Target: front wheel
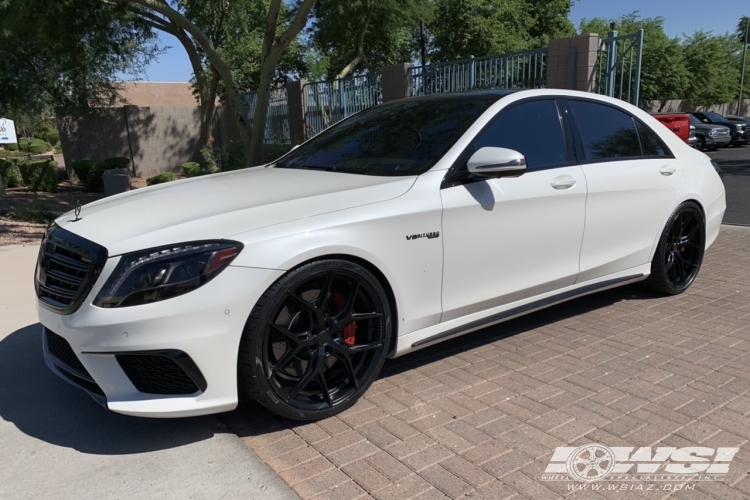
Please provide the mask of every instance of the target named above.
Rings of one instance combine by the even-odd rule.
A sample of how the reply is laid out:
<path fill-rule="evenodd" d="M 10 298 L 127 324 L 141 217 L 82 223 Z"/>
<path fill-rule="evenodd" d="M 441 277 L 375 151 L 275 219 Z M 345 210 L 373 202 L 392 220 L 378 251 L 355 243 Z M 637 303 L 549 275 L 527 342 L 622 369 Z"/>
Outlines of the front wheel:
<path fill-rule="evenodd" d="M 287 273 L 266 291 L 253 309 L 244 329 L 239 354 L 238 380 L 240 388 L 272 412 L 287 418 L 306 421 L 327 418 L 352 406 L 376 378 L 385 360 L 391 335 L 391 312 L 385 291 L 377 279 L 365 268 L 355 263 L 337 259 L 327 259 L 304 265 Z"/>
<path fill-rule="evenodd" d="M 705 222 L 703 214 L 699 206 L 693 202 L 685 202 L 677 208 L 668 221 L 659 241 L 651 266 L 651 274 L 646 283 L 656 291 L 670 295 L 676 295 L 682 293 L 689 288 L 697 276 L 701 266 L 705 249 Z"/>

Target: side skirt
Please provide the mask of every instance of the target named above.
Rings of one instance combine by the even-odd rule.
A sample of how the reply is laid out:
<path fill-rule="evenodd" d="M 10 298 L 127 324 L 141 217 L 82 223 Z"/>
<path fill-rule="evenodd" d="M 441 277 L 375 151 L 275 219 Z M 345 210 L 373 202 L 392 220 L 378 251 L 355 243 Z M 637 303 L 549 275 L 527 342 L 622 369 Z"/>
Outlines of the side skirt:
<path fill-rule="evenodd" d="M 542 299 L 465 324 L 439 333 L 413 343 L 412 348 L 422 347 L 428 344 L 436 342 L 464 333 L 501 322 L 505 320 L 554 305 L 571 299 L 607 288 L 611 288 L 623 284 L 637 281 L 644 278 L 645 274 L 636 274 L 612 279 L 584 286 Z"/>

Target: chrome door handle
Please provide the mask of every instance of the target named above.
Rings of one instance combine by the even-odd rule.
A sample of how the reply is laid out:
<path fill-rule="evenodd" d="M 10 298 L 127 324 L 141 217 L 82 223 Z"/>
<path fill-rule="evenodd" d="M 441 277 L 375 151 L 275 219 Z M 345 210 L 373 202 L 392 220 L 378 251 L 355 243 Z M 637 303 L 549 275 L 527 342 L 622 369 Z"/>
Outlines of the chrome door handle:
<path fill-rule="evenodd" d="M 568 189 L 576 185 L 576 181 L 573 177 L 569 176 L 560 176 L 553 179 L 551 183 L 552 187 L 557 190 L 561 190 Z"/>
<path fill-rule="evenodd" d="M 660 168 L 660 174 L 666 176 L 670 176 L 674 174 L 677 170 L 675 167 L 666 165 Z"/>

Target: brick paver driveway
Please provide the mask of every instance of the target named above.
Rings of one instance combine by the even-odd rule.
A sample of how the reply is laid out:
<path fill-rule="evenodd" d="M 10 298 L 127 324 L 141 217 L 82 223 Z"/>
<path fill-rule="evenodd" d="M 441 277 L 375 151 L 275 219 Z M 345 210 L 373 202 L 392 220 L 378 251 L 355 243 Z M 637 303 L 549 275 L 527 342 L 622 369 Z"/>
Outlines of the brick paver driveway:
<path fill-rule="evenodd" d="M 306 425 L 277 419 L 253 404 L 224 416 L 228 425 L 302 497 L 353 499 L 370 495 L 379 499 L 434 498 L 525 498 L 536 500 L 571 495 L 566 483 L 540 480 L 555 447 L 600 443 L 610 446 L 740 447 L 724 482 L 696 482 L 694 490 L 672 493 L 678 498 L 750 498 L 750 317 L 750 231 L 725 226 L 718 241 L 707 254 L 700 276 L 689 292 L 677 297 L 660 297 L 636 285 L 578 299 L 533 315 L 495 326 L 386 363 L 382 375 L 356 406 L 337 417 Z M 577 498 L 665 498 L 673 492 L 657 491 L 607 492 L 578 491 Z"/>

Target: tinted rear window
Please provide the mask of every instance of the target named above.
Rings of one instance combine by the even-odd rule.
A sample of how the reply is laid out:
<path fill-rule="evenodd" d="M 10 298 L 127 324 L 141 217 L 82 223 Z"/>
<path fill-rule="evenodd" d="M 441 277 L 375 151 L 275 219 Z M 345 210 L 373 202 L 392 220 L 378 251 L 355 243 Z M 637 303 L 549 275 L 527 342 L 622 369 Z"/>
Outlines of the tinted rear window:
<path fill-rule="evenodd" d="M 569 104 L 582 139 L 586 160 L 606 160 L 641 156 L 641 149 L 638 135 L 632 117 L 628 114 L 613 107 L 602 104 L 584 101 L 569 100 Z"/>
<path fill-rule="evenodd" d="M 326 170 L 367 175 L 390 176 L 406 176 L 420 174 L 430 169 L 445 154 L 484 111 L 500 98 L 502 94 L 466 94 L 462 95 L 407 99 L 371 108 L 355 115 L 330 128 L 277 162 L 276 168 L 292 168 Z"/>

